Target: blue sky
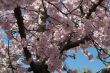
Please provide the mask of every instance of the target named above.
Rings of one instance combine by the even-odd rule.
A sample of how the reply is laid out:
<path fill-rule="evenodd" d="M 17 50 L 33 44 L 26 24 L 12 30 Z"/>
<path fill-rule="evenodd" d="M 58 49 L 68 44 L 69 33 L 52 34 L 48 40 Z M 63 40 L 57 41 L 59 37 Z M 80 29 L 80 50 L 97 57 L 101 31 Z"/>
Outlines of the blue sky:
<path fill-rule="evenodd" d="M 2 28 L 0 28 L 0 34 L 2 37 L 3 42 L 6 44 L 8 44 L 8 41 L 9 39 L 6 34 Z M 12 44 L 12 41 L 10 41 L 10 44 Z"/>
<path fill-rule="evenodd" d="M 89 69 L 93 72 L 91 73 L 95 73 L 105 67 L 105 66 L 100 60 L 96 58 L 97 56 L 97 52 L 95 48 L 91 47 L 92 48 L 88 48 L 88 50 L 92 55 L 93 53 L 93 61 L 89 61 L 87 57 L 80 51 L 82 50 L 78 50 L 77 52 L 76 59 L 74 59 L 70 57 L 69 57 L 64 61 L 64 65 L 65 63 L 67 67 L 69 69 L 74 69 L 72 70 L 77 69 L 78 71 L 78 73 L 82 73 L 84 70 L 85 69 Z M 67 51 L 68 56 L 69 55 L 72 55 L 73 53 L 73 51 L 69 50 L 71 51 Z M 66 70 L 65 72 L 61 72 L 63 73 L 67 73 Z M 54 73 L 59 73 L 55 71 Z"/>
<path fill-rule="evenodd" d="M 68 69 L 69 70 L 70 69 L 74 69 L 72 70 L 77 69 L 78 71 L 78 73 L 82 73 L 84 70 L 85 69 L 89 69 L 93 72 L 91 73 L 95 73 L 105 67 L 105 66 L 100 60 L 96 58 L 97 56 L 97 52 L 95 48 L 93 47 L 89 48 L 88 47 L 88 51 L 92 54 L 93 54 L 93 60 L 92 61 L 88 60 L 88 58 L 80 51 L 82 50 L 78 50 L 76 54 L 77 54 L 76 57 L 76 59 L 72 59 L 74 58 L 69 57 L 64 61 L 64 65 L 65 63 Z M 70 50 L 68 51 L 67 52 L 68 55 L 72 55 L 74 51 L 72 50 L 73 51 Z M 65 71 L 63 72 L 61 73 L 68 73 Z M 58 73 L 56 70 L 54 73 Z"/>
<path fill-rule="evenodd" d="M 7 41 L 8 39 L 3 29 L 0 28 L 0 35 L 2 36 L 2 40 L 7 44 L 8 42 Z"/>
<path fill-rule="evenodd" d="M 95 73 L 101 69 L 105 67 L 103 63 L 98 59 L 96 58 L 97 56 L 97 52 L 95 48 L 91 47 L 92 48 L 88 48 L 88 50 L 92 55 L 93 53 L 93 61 L 89 61 L 87 57 L 80 51 L 82 50 L 78 50 L 76 55 L 76 59 L 74 59 L 70 57 L 69 57 L 64 61 L 64 65 L 65 63 L 67 67 L 69 69 L 76 69 L 80 72 L 78 73 L 83 73 L 81 72 L 85 69 L 89 69 L 93 72 L 91 73 Z M 2 32 L 3 33 L 2 36 L 3 41 L 7 44 L 8 42 L 7 41 L 8 39 L 4 31 L 0 28 L 0 34 Z M 67 50 L 67 54 L 69 55 L 72 55 L 74 51 L 69 50 L 68 52 Z M 68 73 L 66 72 L 61 72 L 64 73 Z M 56 71 L 55 73 L 57 73 Z"/>

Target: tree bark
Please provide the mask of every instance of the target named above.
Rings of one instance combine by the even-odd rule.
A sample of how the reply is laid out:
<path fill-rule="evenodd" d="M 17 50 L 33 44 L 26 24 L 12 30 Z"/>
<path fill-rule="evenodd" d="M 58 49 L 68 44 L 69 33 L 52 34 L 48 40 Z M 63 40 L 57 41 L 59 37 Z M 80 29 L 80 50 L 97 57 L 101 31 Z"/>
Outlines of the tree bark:
<path fill-rule="evenodd" d="M 92 13 L 96 11 L 96 8 L 105 0 L 98 0 L 97 3 L 94 3 L 89 10 L 89 11 L 86 16 L 87 20 L 88 19 L 90 18 Z"/>
<path fill-rule="evenodd" d="M 60 48 L 60 53 L 64 53 L 62 52 L 65 51 L 78 46 L 81 44 L 86 44 L 84 43 L 91 40 L 91 38 L 87 35 L 83 38 L 81 38 L 81 39 L 74 42 L 71 41 L 71 38 L 67 38 L 65 39 L 69 39 L 65 41 L 60 43 L 59 46 L 60 46 L 59 50 Z M 68 44 L 63 44 L 66 42 Z M 70 35 L 70 37 L 71 37 L 71 36 Z"/>
<path fill-rule="evenodd" d="M 19 29 L 19 33 L 21 37 L 22 40 L 23 38 L 26 39 L 25 27 L 24 24 L 22 14 L 19 6 L 15 8 L 14 11 L 14 15 L 17 21 L 18 29 Z M 48 70 L 48 66 L 43 62 L 40 63 L 42 64 L 36 63 L 32 60 L 31 61 L 30 66 L 32 71 L 35 73 L 50 73 Z M 31 53 L 30 52 L 27 47 L 28 46 L 24 47 L 23 46 L 24 56 L 27 58 L 25 59 L 29 61 L 29 59 L 33 58 L 31 57 Z"/>

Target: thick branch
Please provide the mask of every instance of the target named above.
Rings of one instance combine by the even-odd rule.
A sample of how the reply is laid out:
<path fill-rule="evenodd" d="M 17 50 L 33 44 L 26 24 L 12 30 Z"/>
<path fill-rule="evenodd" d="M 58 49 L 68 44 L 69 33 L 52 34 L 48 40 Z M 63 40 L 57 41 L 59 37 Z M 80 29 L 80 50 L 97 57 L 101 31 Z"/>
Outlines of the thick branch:
<path fill-rule="evenodd" d="M 63 51 L 68 50 L 71 48 L 73 48 L 79 46 L 81 44 L 85 44 L 86 41 L 90 41 L 92 39 L 88 38 L 90 37 L 86 35 L 83 39 L 82 37 L 81 39 L 74 42 L 72 42 L 71 43 L 70 38 L 68 38 L 69 40 L 66 41 L 61 44 L 60 45 L 60 49 L 61 51 L 59 52 L 63 53 Z M 63 44 L 66 42 L 68 44 Z"/>
<path fill-rule="evenodd" d="M 20 7 L 18 7 L 14 9 L 14 15 L 16 18 L 18 26 L 19 31 L 21 38 L 26 38 L 25 29 L 23 21 L 23 18 L 21 12 Z"/>
<path fill-rule="evenodd" d="M 17 21 L 18 26 L 20 35 L 21 37 L 22 40 L 23 38 L 26 39 L 25 26 L 24 28 L 23 18 L 21 12 L 20 7 L 18 7 L 14 9 L 14 14 Z M 45 64 L 43 63 L 45 62 L 40 62 L 44 64 L 42 64 L 38 65 L 32 60 L 30 64 L 31 68 L 31 70 L 35 73 L 51 73 L 47 70 L 48 66 Z M 23 47 L 24 52 L 24 56 L 25 56 L 27 60 L 31 59 L 31 54 L 27 48 L 27 46 Z M 45 67 L 45 65 L 46 65 L 46 66 Z"/>
<path fill-rule="evenodd" d="M 19 32 L 22 40 L 23 37 L 24 38 L 26 39 L 25 27 L 24 26 L 22 14 L 20 8 L 21 7 L 18 7 L 14 9 L 14 14 L 17 21 Z M 27 48 L 28 47 L 23 47 L 24 51 L 24 54 L 26 58 L 27 59 L 31 58 L 31 54 Z"/>
<path fill-rule="evenodd" d="M 89 11 L 86 16 L 87 20 L 88 19 L 90 18 L 92 13 L 96 11 L 96 8 L 105 0 L 98 0 L 98 2 L 93 4 L 89 10 Z"/>

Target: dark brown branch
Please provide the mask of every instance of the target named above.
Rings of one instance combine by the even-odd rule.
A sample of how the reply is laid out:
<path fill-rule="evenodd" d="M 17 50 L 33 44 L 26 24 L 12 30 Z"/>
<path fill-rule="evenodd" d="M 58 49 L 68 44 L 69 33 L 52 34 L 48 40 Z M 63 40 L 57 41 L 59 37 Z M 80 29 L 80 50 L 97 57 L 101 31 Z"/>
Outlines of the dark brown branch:
<path fill-rule="evenodd" d="M 68 12 L 68 13 L 72 13 L 70 11 L 62 1 L 61 3 Z"/>
<path fill-rule="evenodd" d="M 70 39 L 72 38 L 67 38 L 69 39 L 61 44 L 61 42 L 59 46 L 60 46 L 60 51 L 62 54 L 64 50 L 65 51 L 75 47 L 80 46 L 80 44 L 85 44 L 85 42 L 92 40 L 89 38 L 90 37 L 86 35 L 83 39 L 82 37 L 81 39 L 74 42 L 71 42 Z M 66 45 L 65 43 L 66 41 Z"/>
<path fill-rule="evenodd" d="M 70 14 L 74 11 L 76 10 L 82 5 L 83 1 L 84 0 L 80 0 L 80 2 L 78 6 L 74 9 L 69 12 L 68 14 Z"/>
<path fill-rule="evenodd" d="M 82 18 L 85 14 L 83 8 L 83 6 L 81 4 L 79 8 L 80 10 Z"/>
<path fill-rule="evenodd" d="M 9 44 L 9 39 L 8 41 L 8 46 L 7 50 L 9 59 L 9 66 L 7 67 L 11 68 L 12 72 L 13 73 L 14 73 L 14 69 L 15 69 L 12 64 L 10 55 Z"/>
<path fill-rule="evenodd" d="M 35 73 L 50 73 L 48 70 L 48 66 L 45 64 L 41 62 L 39 63 L 35 63 L 33 60 L 30 65 L 34 72 Z"/>
<path fill-rule="evenodd" d="M 88 19 L 90 18 L 92 13 L 96 11 L 96 8 L 105 0 L 98 0 L 98 2 L 93 4 L 89 10 L 89 11 L 86 16 L 87 20 Z"/>
<path fill-rule="evenodd" d="M 80 0 L 80 2 L 78 6 L 74 9 L 70 10 L 67 8 L 63 2 L 61 2 L 65 9 L 66 8 L 68 12 L 69 13 L 65 13 L 54 4 L 49 1 L 46 2 L 48 3 L 54 7 L 61 13 L 67 17 L 68 15 L 69 14 L 70 14 L 74 11 L 76 10 L 82 5 L 83 1 L 84 0 Z"/>
<path fill-rule="evenodd" d="M 23 21 L 23 18 L 21 12 L 20 7 L 18 7 L 14 9 L 14 15 L 16 18 L 18 26 L 19 31 L 21 38 L 26 38 L 25 29 Z"/>
<path fill-rule="evenodd" d="M 54 6 L 59 12 L 66 16 L 67 16 L 67 13 L 65 13 L 62 11 L 55 5 L 49 1 L 47 1 L 50 5 Z"/>
<path fill-rule="evenodd" d="M 95 48 L 96 48 L 98 55 L 98 57 L 102 63 L 106 66 L 106 62 L 100 57 L 100 50 L 97 45 L 93 43 Z"/>
<path fill-rule="evenodd" d="M 105 68 L 101 70 L 102 71 L 98 73 L 110 73 L 110 68 Z"/>
<path fill-rule="evenodd" d="M 25 58 L 26 56 L 26 60 L 29 60 L 31 58 L 31 54 L 27 48 L 28 47 L 23 47 L 24 53 Z"/>
<path fill-rule="evenodd" d="M 23 38 L 26 39 L 25 27 L 24 26 L 22 14 L 19 6 L 14 9 L 14 14 L 17 21 L 19 31 L 21 38 L 22 40 Z M 33 60 L 31 60 L 30 65 L 31 66 L 31 70 L 35 73 L 51 73 L 47 70 L 48 66 L 45 64 L 44 63 L 46 62 L 42 61 L 44 62 L 40 62 L 44 64 L 37 65 Z M 28 61 L 32 58 L 31 55 L 31 54 L 28 49 L 27 46 L 25 47 L 23 47 L 24 53 L 25 58 L 26 56 L 26 60 L 28 60 Z M 46 65 L 46 66 L 45 67 L 45 65 Z"/>
<path fill-rule="evenodd" d="M 44 0 L 42 0 L 42 5 L 45 13 L 47 14 L 47 10 L 44 3 Z"/>
<path fill-rule="evenodd" d="M 26 36 L 24 24 L 22 14 L 20 8 L 21 7 L 16 7 L 14 10 L 14 14 L 17 21 L 19 32 L 22 40 L 22 38 L 25 38 L 26 40 Z M 23 47 L 24 51 L 24 54 L 26 58 L 27 59 L 31 58 L 31 54 L 27 48 L 28 47 Z"/>
<path fill-rule="evenodd" d="M 44 11 L 40 13 L 42 14 L 44 18 L 43 19 L 43 20 L 45 23 L 48 18 L 49 16 L 47 13 L 47 9 L 44 3 L 44 0 L 42 0 L 42 4 Z"/>
<path fill-rule="evenodd" d="M 97 72 L 95 73 L 110 73 L 110 68 L 108 67 L 109 68 L 104 68 L 100 70 Z"/>

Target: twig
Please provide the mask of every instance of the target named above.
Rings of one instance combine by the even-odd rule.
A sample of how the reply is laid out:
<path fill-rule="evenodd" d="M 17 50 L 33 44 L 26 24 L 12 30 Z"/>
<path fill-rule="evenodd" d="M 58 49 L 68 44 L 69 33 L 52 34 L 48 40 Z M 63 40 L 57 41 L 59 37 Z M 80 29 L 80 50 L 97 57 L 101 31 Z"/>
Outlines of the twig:
<path fill-rule="evenodd" d="M 72 13 L 72 12 L 76 10 L 82 5 L 83 1 L 84 0 L 81 0 L 79 4 L 76 8 L 72 10 L 68 13 L 67 14 L 67 15 Z"/>
<path fill-rule="evenodd" d="M 92 42 L 98 53 L 98 57 L 102 63 L 106 66 L 107 66 L 107 63 L 110 63 L 110 62 L 107 62 L 106 60 L 100 57 L 101 52 L 102 50 L 105 54 L 109 55 L 110 58 L 110 56 L 104 49 L 99 46 L 97 42 L 95 42 L 95 40 L 90 36 L 89 36 Z M 107 58 L 108 58 L 108 57 L 107 56 Z"/>
<path fill-rule="evenodd" d="M 53 6 L 60 12 L 64 15 L 67 16 L 67 14 L 62 11 L 55 5 L 49 1 L 47 1 L 49 4 Z"/>
<path fill-rule="evenodd" d="M 12 72 L 13 73 L 14 73 L 14 69 L 11 61 L 9 48 L 9 39 L 8 41 L 8 46 L 7 50 L 9 59 L 9 66 L 7 67 L 11 68 Z"/>

